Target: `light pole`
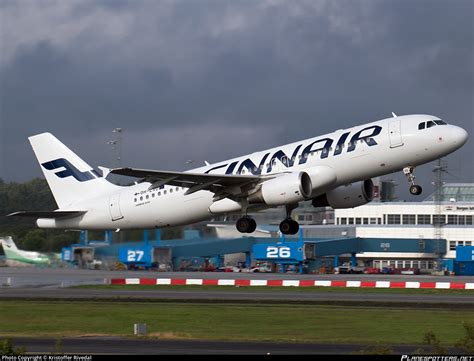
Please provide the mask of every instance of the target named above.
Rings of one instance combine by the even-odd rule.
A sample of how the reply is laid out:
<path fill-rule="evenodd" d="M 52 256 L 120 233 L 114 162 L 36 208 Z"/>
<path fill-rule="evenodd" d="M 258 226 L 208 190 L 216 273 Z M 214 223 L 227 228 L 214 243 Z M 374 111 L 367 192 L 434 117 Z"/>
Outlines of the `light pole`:
<path fill-rule="evenodd" d="M 117 139 L 115 140 L 115 144 L 117 144 L 118 154 L 117 158 L 118 166 L 119 167 L 121 167 L 122 163 L 122 132 L 125 130 L 122 128 L 114 128 L 112 132 L 117 134 Z"/>

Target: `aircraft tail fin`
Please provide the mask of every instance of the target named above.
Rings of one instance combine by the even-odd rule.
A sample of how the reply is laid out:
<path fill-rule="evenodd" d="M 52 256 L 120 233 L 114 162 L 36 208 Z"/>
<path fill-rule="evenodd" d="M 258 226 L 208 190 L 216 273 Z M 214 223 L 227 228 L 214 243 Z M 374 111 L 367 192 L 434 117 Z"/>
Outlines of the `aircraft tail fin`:
<path fill-rule="evenodd" d="M 104 192 L 111 193 L 114 188 L 120 188 L 109 182 L 84 161 L 73 152 L 53 135 L 50 133 L 42 133 L 28 138 L 42 169 L 42 170 L 59 208 L 67 208 L 80 201 L 85 199 L 92 198 Z"/>
<path fill-rule="evenodd" d="M 0 244 L 2 244 L 5 254 L 6 254 L 9 252 L 13 252 L 18 251 L 18 249 L 11 236 L 6 236 L 8 237 L 0 237 Z"/>

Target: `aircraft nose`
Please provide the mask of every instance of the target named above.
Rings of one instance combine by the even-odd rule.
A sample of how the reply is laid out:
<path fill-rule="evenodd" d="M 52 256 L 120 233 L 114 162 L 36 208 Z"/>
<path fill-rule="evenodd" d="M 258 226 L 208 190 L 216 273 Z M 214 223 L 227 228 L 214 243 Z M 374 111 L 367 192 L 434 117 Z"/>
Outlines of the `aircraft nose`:
<path fill-rule="evenodd" d="M 466 143 L 468 138 L 468 134 L 467 131 L 462 128 L 457 126 L 453 126 L 450 133 L 451 133 L 451 138 L 456 146 L 460 147 Z"/>

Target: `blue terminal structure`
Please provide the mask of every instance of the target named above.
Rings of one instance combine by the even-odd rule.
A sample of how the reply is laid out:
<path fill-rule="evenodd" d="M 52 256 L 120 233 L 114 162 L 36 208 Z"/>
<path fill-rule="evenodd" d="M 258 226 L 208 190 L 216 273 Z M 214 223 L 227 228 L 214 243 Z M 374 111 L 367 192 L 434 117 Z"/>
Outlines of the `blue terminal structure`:
<path fill-rule="evenodd" d="M 150 239 L 148 232 L 144 232 L 143 242 L 133 242 L 105 245 L 95 248 L 95 256 L 99 258 L 117 258 L 127 266 L 145 268 L 159 268 L 162 263 L 169 264 L 161 270 L 179 270 L 184 260 L 197 268 L 205 262 L 210 262 L 217 268 L 223 265 L 222 259 L 224 255 L 235 254 L 245 254 L 245 266 L 249 267 L 256 262 L 270 262 L 282 271 L 292 268 L 296 272 L 316 272 L 321 266 L 330 267 L 335 267 L 344 261 L 354 266 L 363 259 L 365 254 L 373 252 L 397 252 L 403 254 L 422 254 L 426 259 L 437 260 L 446 250 L 446 241 L 442 239 L 370 238 L 351 237 L 322 239 L 314 238 L 303 238 L 302 231 L 299 238 L 269 238 L 247 237 L 225 239 L 221 238 L 203 238 L 197 230 L 186 230 L 183 239 L 161 240 L 159 232 L 155 235 L 155 239 Z"/>

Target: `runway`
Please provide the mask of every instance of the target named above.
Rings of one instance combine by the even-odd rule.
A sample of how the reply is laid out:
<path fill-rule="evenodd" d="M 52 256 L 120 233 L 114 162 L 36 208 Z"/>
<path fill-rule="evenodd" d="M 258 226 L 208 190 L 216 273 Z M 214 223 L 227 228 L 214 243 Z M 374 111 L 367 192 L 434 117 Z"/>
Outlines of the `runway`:
<path fill-rule="evenodd" d="M 379 275 L 357 274 L 346 274 L 342 275 L 328 274 L 317 275 L 309 274 L 279 273 L 256 273 L 212 272 L 160 272 L 138 271 L 115 271 L 93 270 L 85 270 L 66 268 L 32 268 L 10 267 L 0 267 L 0 285 L 9 283 L 9 287 L 53 287 L 68 286 L 86 284 L 103 284 L 108 282 L 111 278 L 153 278 L 157 277 L 164 278 L 176 278 L 229 279 L 259 279 L 272 280 L 276 279 L 301 280 L 317 279 L 324 280 L 372 281 L 385 280 L 404 280 L 424 282 L 472 282 L 473 278 L 468 276 L 442 276 L 420 275 Z"/>
<path fill-rule="evenodd" d="M 62 338 L 60 347 L 56 346 L 57 339 L 47 338 L 14 338 L 15 347 L 25 347 L 28 353 L 39 353 L 96 354 L 145 355 L 149 354 L 158 355 L 199 355 L 264 355 L 287 354 L 349 354 L 363 350 L 367 347 L 366 345 L 350 344 L 331 344 L 297 343 L 249 342 L 206 341 L 184 340 L 152 340 L 148 339 L 109 337 L 82 337 L 78 338 Z M 392 349 L 395 354 L 409 354 L 421 346 L 418 345 L 393 345 Z"/>
<path fill-rule="evenodd" d="M 177 273 L 93 271 L 87 270 L 59 269 L 9 268 L 1 268 L 0 273 L 0 282 L 1 288 L 0 299 L 32 299 L 82 300 L 166 302 L 256 302 L 343 304 L 351 304 L 355 305 L 370 304 L 410 305 L 439 306 L 474 307 L 474 298 L 471 292 L 446 293 L 432 294 L 411 292 L 407 293 L 381 292 L 350 292 L 333 289 L 329 291 L 325 290 L 300 291 L 291 288 L 274 290 L 269 289 L 228 287 L 220 289 L 213 288 L 207 289 L 159 288 L 147 287 L 143 289 L 128 288 L 117 289 L 73 288 L 68 286 L 107 284 L 109 279 L 113 277 L 179 277 L 198 277 L 208 279 L 225 278 L 246 279 L 315 279 L 375 280 L 387 279 L 387 275 L 318 275 L 243 273 Z M 464 278 L 472 281 L 471 277 L 408 276 L 411 280 L 434 281 L 454 279 L 459 282 Z M 406 279 L 407 276 L 390 276 L 390 279 Z M 10 285 L 6 286 L 8 277 Z"/>
<path fill-rule="evenodd" d="M 83 300 L 161 302 L 261 302 L 284 303 L 310 303 L 333 304 L 374 305 L 378 304 L 399 306 L 404 305 L 410 306 L 421 305 L 435 307 L 444 307 L 448 306 L 459 307 L 474 307 L 474 299 L 472 295 L 413 294 L 379 293 L 325 292 L 302 292 L 281 290 L 277 291 L 239 290 L 173 290 L 167 289 L 163 290 L 91 289 L 62 288 L 3 288 L 0 294 L 0 299 L 29 299 L 33 300 L 52 299 L 67 301 Z"/>

